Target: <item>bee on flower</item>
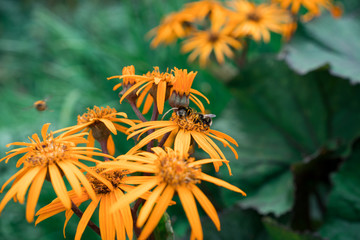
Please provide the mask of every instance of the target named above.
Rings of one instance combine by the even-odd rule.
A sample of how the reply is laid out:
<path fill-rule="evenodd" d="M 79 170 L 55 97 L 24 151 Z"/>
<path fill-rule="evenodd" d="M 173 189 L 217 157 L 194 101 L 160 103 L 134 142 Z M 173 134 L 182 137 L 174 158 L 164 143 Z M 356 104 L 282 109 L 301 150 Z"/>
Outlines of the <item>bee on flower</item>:
<path fill-rule="evenodd" d="M 165 137 L 172 133 L 176 134 L 174 141 L 174 150 L 188 153 L 191 146 L 192 140 L 202 149 L 214 159 L 226 159 L 222 151 L 212 139 L 218 140 L 219 141 L 232 150 L 237 159 L 238 155 L 236 151 L 230 144 L 231 143 L 238 147 L 237 142 L 231 137 L 223 133 L 210 128 L 210 120 L 200 117 L 198 113 L 190 108 L 180 108 L 174 112 L 169 121 L 150 121 L 141 123 L 132 127 L 128 131 L 132 133 L 127 137 L 129 138 L 137 135 L 140 137 L 149 130 L 154 129 L 156 130 L 154 132 L 145 137 L 127 153 L 134 153 L 151 141 L 162 136 Z M 215 169 L 217 172 L 222 164 L 222 162 L 214 162 Z M 231 170 L 227 162 L 226 164 L 231 175 Z"/>

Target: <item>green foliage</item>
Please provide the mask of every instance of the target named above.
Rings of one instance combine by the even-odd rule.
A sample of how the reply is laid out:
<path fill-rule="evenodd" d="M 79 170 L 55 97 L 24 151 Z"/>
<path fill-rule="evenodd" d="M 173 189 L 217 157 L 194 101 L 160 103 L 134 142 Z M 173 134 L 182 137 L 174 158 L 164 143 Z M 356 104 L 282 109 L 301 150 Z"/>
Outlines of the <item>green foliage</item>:
<path fill-rule="evenodd" d="M 269 57 L 249 64 L 243 71 L 241 76 L 232 81 L 231 86 L 236 97 L 221 118 L 215 123 L 215 127 L 226 132 L 227 126 L 232 126 L 232 134 L 239 143 L 239 161 L 231 161 L 234 176 L 226 178 L 247 192 L 248 196 L 240 202 L 242 206 L 254 207 L 262 213 L 273 213 L 279 216 L 290 210 L 294 202 L 294 188 L 291 170 L 294 163 L 304 161 L 319 148 L 331 149 L 340 147 L 347 144 L 360 133 L 360 129 L 357 123 L 360 119 L 360 107 L 359 102 L 360 88 L 338 78 L 333 77 L 325 71 L 319 71 L 303 76 L 299 76 L 288 69 L 284 63 Z M 239 198 L 229 191 L 223 190 L 229 205 Z M 227 176 L 224 172 L 222 176 Z"/>
<path fill-rule="evenodd" d="M 257 240 L 266 240 L 270 239 L 267 235 L 263 225 L 261 221 L 261 216 L 253 210 L 245 210 L 237 206 L 234 206 L 223 211 L 219 216 L 221 224 L 221 231 L 217 231 L 214 225 L 208 217 L 202 219 L 204 235 L 204 239 L 212 240 L 233 239 L 246 240 L 250 239 Z"/>
<path fill-rule="evenodd" d="M 355 239 L 359 237 L 360 217 L 360 191 L 359 187 L 360 177 L 358 173 L 360 154 L 360 143 L 358 138 L 354 144 L 352 149 L 352 153 L 345 161 L 337 173 L 333 174 L 332 179 L 334 186 L 330 194 L 328 204 L 328 210 L 324 225 L 321 227 L 320 231 L 321 235 L 330 239 L 340 240 L 344 239 Z M 342 230 L 346 229 L 346 231 Z"/>
<path fill-rule="evenodd" d="M 328 67 L 333 75 L 349 79 L 352 83 L 356 83 L 360 82 L 360 57 L 360 45 L 352 39 L 358 39 L 360 36 L 359 16 L 355 12 L 340 19 L 334 19 L 328 14 L 309 23 L 303 24 L 301 30 L 297 32 L 294 38 L 289 45 L 285 47 L 283 54 L 285 59 L 291 68 L 301 74 L 305 74 L 319 68 L 324 66 Z"/>
<path fill-rule="evenodd" d="M 321 240 L 322 238 L 309 234 L 305 234 L 297 233 L 286 227 L 278 223 L 272 219 L 267 217 L 263 219 L 264 224 L 272 240 L 284 240 L 282 239 L 291 240 Z"/>

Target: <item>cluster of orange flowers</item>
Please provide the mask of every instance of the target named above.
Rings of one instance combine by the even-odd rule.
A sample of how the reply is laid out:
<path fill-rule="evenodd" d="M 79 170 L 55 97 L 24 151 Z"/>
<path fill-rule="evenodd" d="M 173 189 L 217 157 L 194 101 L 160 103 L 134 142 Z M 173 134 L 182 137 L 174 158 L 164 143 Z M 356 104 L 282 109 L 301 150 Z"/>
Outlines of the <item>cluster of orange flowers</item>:
<path fill-rule="evenodd" d="M 66 225 L 74 213 L 80 217 L 75 238 L 80 239 L 86 227 L 90 227 L 104 239 L 132 239 L 134 231 L 138 239 L 146 239 L 150 236 L 168 207 L 174 204 L 173 197 L 177 194 L 191 225 L 191 239 L 203 239 L 203 233 L 195 198 L 220 231 L 220 223 L 216 210 L 210 201 L 197 185 L 203 180 L 245 195 L 242 190 L 222 180 L 202 172 L 203 164 L 213 164 L 217 171 L 225 163 L 231 175 L 229 163 L 215 140 L 230 148 L 237 159 L 237 153 L 232 145 L 237 146 L 236 140 L 227 135 L 211 128 L 213 115 L 204 113 L 205 109 L 202 103 L 196 96 L 200 96 L 208 101 L 204 95 L 191 87 L 197 73 L 175 68 L 171 71 L 161 72 L 158 67 L 144 75 L 136 75 L 134 66 L 123 67 L 123 74 L 109 78 L 122 80 L 114 86 L 115 90 L 122 86 L 120 102 L 126 99 L 141 120 L 129 120 L 126 114 L 109 107 L 95 107 L 77 118 L 77 125 L 51 132 L 47 123 L 42 127 L 41 136 L 33 134 L 29 142 L 14 142 L 6 146 L 21 146 L 9 151 L 0 161 L 8 162 L 12 158 L 20 156 L 16 166 L 22 168 L 3 185 L 1 193 L 11 181 L 13 183 L 0 202 L 0 213 L 11 199 L 24 203 L 27 191 L 26 218 L 31 223 L 34 219 L 34 215 L 38 216 L 35 224 L 57 214 L 65 212 L 64 236 Z M 43 207 L 35 214 L 38 199 L 45 180 L 51 183 L 57 196 L 51 203 Z M 135 140 L 135 146 L 126 153 L 119 156 L 115 155 L 116 145 L 122 143 L 114 141 L 112 136 L 120 132 Z M 173 111 L 169 120 L 158 120 L 158 116 L 163 113 L 167 101 Z M 205 159 L 196 159 L 193 154 L 197 146 L 204 150 L 210 157 Z M 153 112 L 149 122 L 138 109 L 146 97 L 143 112 L 147 112 L 152 106 Z M 90 219 L 99 205 L 99 228 Z M 78 207 L 86 201 L 90 201 L 85 211 L 81 212 Z M 191 100 L 203 112 L 198 112 L 188 105 Z M 64 179 L 65 178 L 73 190 L 68 192 Z M 94 147 L 95 140 L 100 144 L 101 150 Z M 93 158 L 102 157 L 103 161 Z"/>
<path fill-rule="evenodd" d="M 155 36 L 150 45 L 155 48 L 160 44 L 168 44 L 180 38 L 186 38 L 182 46 L 182 52 L 186 53 L 191 52 L 189 56 L 189 61 L 194 61 L 198 56 L 201 67 L 206 65 L 212 53 L 220 64 L 224 63 L 225 56 L 230 58 L 234 56 L 234 51 L 243 48 L 247 43 L 243 39 L 252 39 L 258 43 L 262 40 L 267 44 L 270 40 L 270 32 L 282 34 L 285 40 L 289 40 L 296 30 L 299 17 L 299 12 L 303 7 L 308 12 L 300 17 L 302 21 L 310 21 L 312 18 L 320 16 L 322 9 L 330 10 L 334 17 L 340 17 L 342 13 L 342 9 L 333 3 L 333 0 L 273 0 L 269 3 L 256 4 L 247 0 L 235 0 L 225 3 L 214 0 L 202 0 L 196 2 L 188 3 L 182 10 L 170 14 L 162 21 L 160 25 L 149 32 L 149 36 Z"/>

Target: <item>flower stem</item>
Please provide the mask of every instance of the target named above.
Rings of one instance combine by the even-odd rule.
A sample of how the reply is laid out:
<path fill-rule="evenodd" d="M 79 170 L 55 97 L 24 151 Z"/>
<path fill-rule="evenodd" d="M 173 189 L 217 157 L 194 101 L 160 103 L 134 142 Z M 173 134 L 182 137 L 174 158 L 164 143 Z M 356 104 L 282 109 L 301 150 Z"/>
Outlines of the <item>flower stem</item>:
<path fill-rule="evenodd" d="M 151 119 L 151 121 L 156 121 L 158 118 L 159 114 L 157 106 L 157 104 L 156 100 L 154 100 L 153 111 Z M 151 148 L 154 146 L 154 139 L 150 141 L 147 146 L 147 151 L 150 152 L 151 152 Z M 149 135 L 154 132 L 154 129 L 152 129 L 148 131 L 148 135 Z"/>
<path fill-rule="evenodd" d="M 83 215 L 83 212 L 75 205 L 73 201 L 71 201 L 72 206 L 71 208 L 74 213 L 81 219 Z M 87 224 L 92 230 L 100 236 L 101 236 L 99 227 L 90 220 L 89 221 Z"/>
<path fill-rule="evenodd" d="M 128 101 L 130 104 L 133 110 L 139 119 L 143 122 L 147 122 L 147 121 L 143 115 L 136 106 L 135 102 L 133 101 Z"/>
<path fill-rule="evenodd" d="M 239 67 L 244 67 L 245 63 L 246 65 L 247 60 L 247 56 L 250 44 L 250 40 L 249 38 L 245 38 L 244 46 L 240 57 L 237 62 Z"/>
<path fill-rule="evenodd" d="M 165 134 L 160 141 L 158 145 L 158 147 L 163 147 L 163 146 L 168 138 L 170 136 L 171 132 L 169 132 Z"/>
<path fill-rule="evenodd" d="M 144 203 L 144 200 L 139 198 L 135 203 L 132 209 L 131 210 L 132 215 L 133 219 L 133 226 L 135 227 L 133 227 L 136 237 L 138 238 L 141 232 L 141 229 L 136 226 L 137 219 L 138 215 L 137 217 L 138 207 L 139 209 L 140 205 Z"/>
<path fill-rule="evenodd" d="M 104 140 L 99 141 L 102 151 L 104 154 L 109 154 L 107 146 L 107 140 L 103 139 Z M 104 156 L 104 158 L 103 156 L 105 162 L 108 161 L 110 161 L 109 158 L 108 158 Z"/>

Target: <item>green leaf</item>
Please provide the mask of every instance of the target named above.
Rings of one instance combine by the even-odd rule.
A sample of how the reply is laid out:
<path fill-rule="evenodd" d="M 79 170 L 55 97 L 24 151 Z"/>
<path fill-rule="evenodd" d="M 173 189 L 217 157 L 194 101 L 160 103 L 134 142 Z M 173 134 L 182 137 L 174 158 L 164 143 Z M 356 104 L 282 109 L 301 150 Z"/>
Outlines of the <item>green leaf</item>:
<path fill-rule="evenodd" d="M 175 239 L 174 232 L 172 226 L 170 217 L 168 213 L 166 212 L 165 212 L 154 231 L 154 235 L 155 239 L 160 240 L 171 240 Z"/>
<path fill-rule="evenodd" d="M 204 239 L 211 240 L 231 239 L 244 240 L 267 240 L 269 239 L 267 235 L 263 225 L 261 221 L 261 216 L 253 210 L 244 210 L 238 207 L 232 207 L 220 213 L 219 214 L 220 221 L 221 225 L 221 231 L 217 231 L 217 230 L 212 222 L 208 217 L 202 218 L 202 224 L 204 236 Z"/>
<path fill-rule="evenodd" d="M 272 240 L 285 240 L 283 239 L 290 240 L 321 240 L 322 238 L 309 234 L 302 234 L 295 232 L 292 230 L 278 223 L 274 220 L 268 217 L 267 217 L 263 219 L 263 222 L 265 226 L 265 227 Z"/>
<path fill-rule="evenodd" d="M 358 239 L 360 226 L 360 191 L 359 187 L 360 183 L 360 177 L 359 173 L 360 163 L 359 161 L 360 157 L 360 142 L 358 139 L 353 146 L 353 154 L 347 159 L 345 161 L 338 172 L 333 175 L 332 179 L 334 186 L 329 198 L 328 205 L 328 210 L 326 220 L 320 231 L 323 236 L 328 238 L 341 240 Z"/>
<path fill-rule="evenodd" d="M 360 46 L 359 42 L 353 39 L 360 39 L 360 27 L 359 23 L 360 19 L 359 15 L 352 14 L 338 19 L 333 19 L 329 14 L 325 14 L 309 23 L 305 23 L 302 30 L 298 31 L 290 43 L 284 48 L 283 55 L 286 61 L 292 69 L 301 74 L 305 74 L 318 68 L 324 66 L 329 66 L 330 71 L 333 75 L 349 79 L 353 83 L 360 82 Z"/>
<path fill-rule="evenodd" d="M 285 63 L 268 57 L 251 63 L 242 71 L 242 75 L 232 81 L 231 87 L 233 88 L 235 99 L 220 118 L 214 119 L 214 128 L 230 135 L 236 139 L 239 144 L 237 150 L 239 154 L 239 160 L 235 160 L 229 151 L 225 154 L 230 161 L 233 176 L 229 176 L 225 168 L 221 168 L 221 176 L 247 193 L 247 197 L 244 198 L 226 189 L 221 190 L 225 202 L 230 205 L 240 200 L 239 205 L 246 207 L 253 207 L 263 214 L 273 213 L 278 216 L 290 210 L 294 203 L 294 190 L 293 179 L 291 170 L 294 164 L 310 159 L 318 149 L 335 150 L 351 142 L 353 138 L 360 135 L 360 86 L 353 86 L 348 82 L 332 76 L 326 71 L 317 71 L 305 76 L 300 76 L 289 70 Z"/>

